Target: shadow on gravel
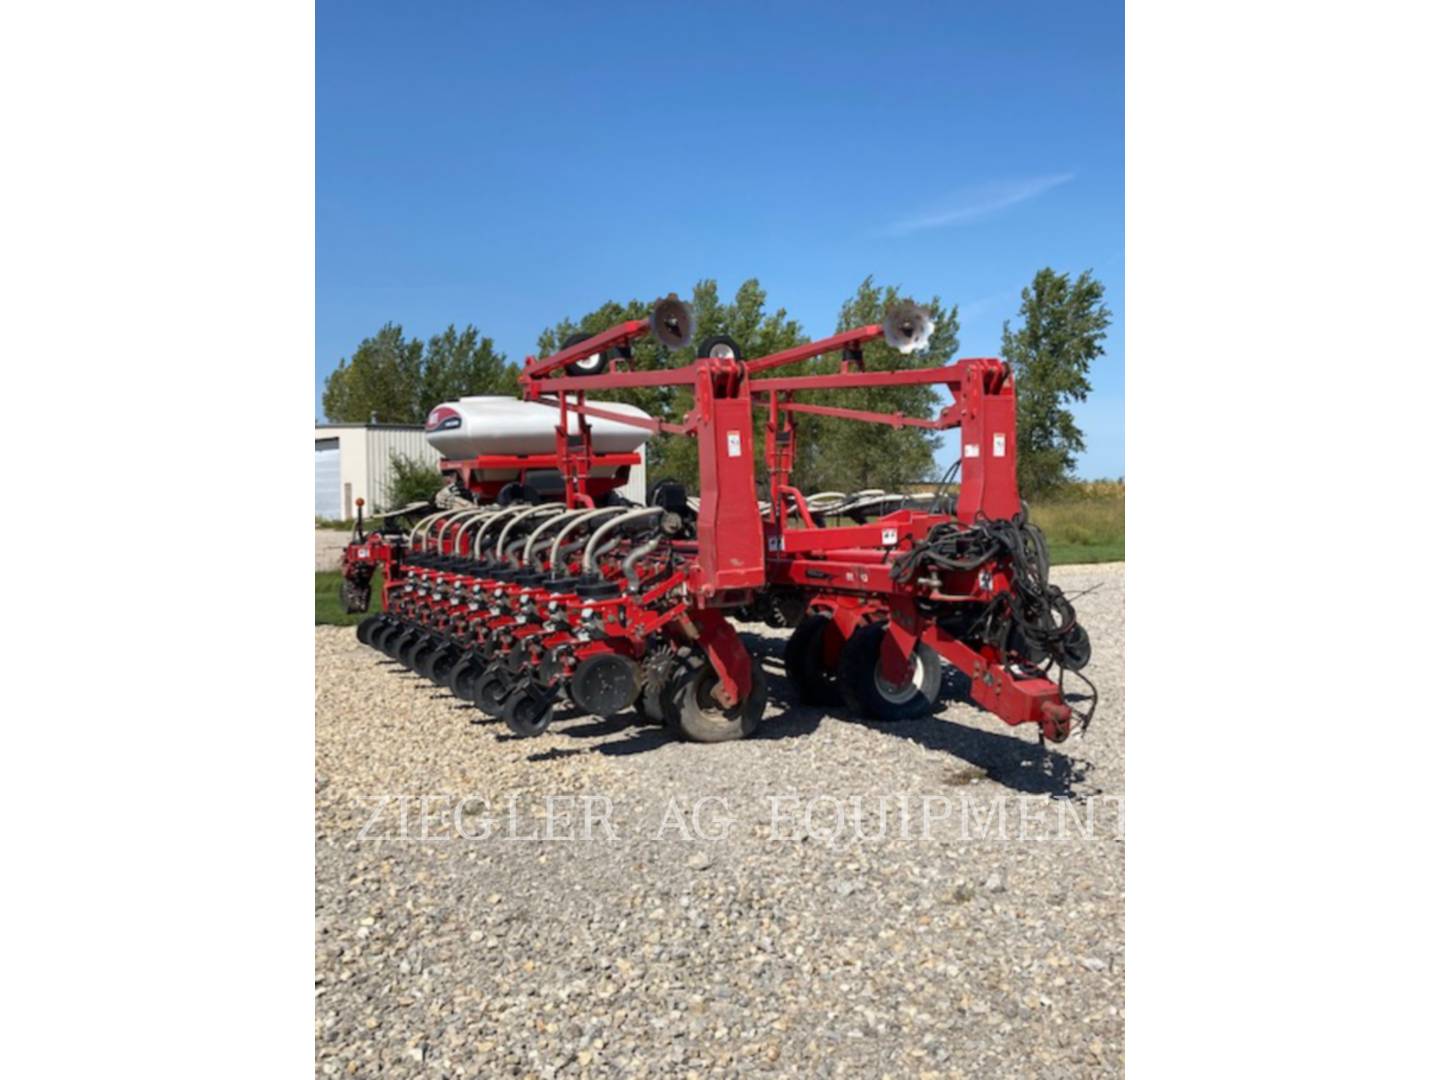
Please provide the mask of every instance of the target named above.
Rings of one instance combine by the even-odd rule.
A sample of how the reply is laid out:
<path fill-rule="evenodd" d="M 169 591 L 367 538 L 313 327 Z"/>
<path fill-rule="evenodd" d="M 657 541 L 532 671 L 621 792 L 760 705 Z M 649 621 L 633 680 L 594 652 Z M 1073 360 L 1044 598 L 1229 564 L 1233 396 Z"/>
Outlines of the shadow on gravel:
<path fill-rule="evenodd" d="M 956 769 L 945 780 L 957 786 L 978 778 L 975 770 L 980 770 L 985 777 L 1019 793 L 1045 795 L 1058 800 L 1100 794 L 1099 789 L 1075 790 L 1085 783 L 1092 764 L 1059 752 L 1035 741 L 1013 736 L 988 732 L 933 718 L 889 724 L 862 719 L 851 721 L 888 735 L 913 741 L 928 749 L 950 753 L 975 767 L 970 770 Z"/>
<path fill-rule="evenodd" d="M 887 724 L 853 716 L 843 709 L 832 712 L 799 703 L 782 667 L 777 678 L 772 671 L 770 698 L 786 706 L 780 715 L 767 719 L 757 738 L 813 732 L 824 714 L 894 737 L 916 742 L 927 749 L 950 753 L 975 768 L 953 772 L 951 783 L 966 783 L 980 775 L 1020 793 L 1045 795 L 1062 800 L 1078 796 L 1076 787 L 1085 784 L 1092 763 L 1075 758 L 1030 738 L 989 732 L 933 717 Z M 946 664 L 941 701 L 970 703 L 970 679 Z M 783 656 L 784 641 L 746 636 L 753 650 L 768 660 Z M 1098 789 L 1083 792 L 1091 795 L 1099 793 Z"/>
<path fill-rule="evenodd" d="M 1059 799 L 1077 797 L 1092 767 L 1090 762 L 1074 758 L 1032 738 L 988 732 L 934 717 L 895 723 L 882 723 L 852 716 L 843 710 L 828 710 L 799 703 L 783 669 L 784 640 L 743 633 L 742 638 L 767 669 L 770 701 L 781 710 L 767 717 L 752 739 L 763 741 L 803 737 L 814 732 L 826 715 L 957 757 L 971 767 L 952 770 L 945 782 L 959 785 L 985 777 L 1019 793 L 1045 795 Z M 527 761 L 552 761 L 589 753 L 623 756 L 645 753 L 677 741 L 663 727 L 638 720 L 634 711 L 609 719 L 583 715 L 567 704 L 558 711 L 550 730 L 552 734 L 589 743 L 571 748 L 554 747 L 528 755 Z M 941 694 L 944 702 L 969 702 L 969 679 L 947 664 Z M 475 711 L 475 723 L 499 723 L 468 704 L 456 707 Z M 523 741 L 501 727 L 496 741 Z M 1089 795 L 1099 794 L 1097 789 L 1082 792 Z"/>

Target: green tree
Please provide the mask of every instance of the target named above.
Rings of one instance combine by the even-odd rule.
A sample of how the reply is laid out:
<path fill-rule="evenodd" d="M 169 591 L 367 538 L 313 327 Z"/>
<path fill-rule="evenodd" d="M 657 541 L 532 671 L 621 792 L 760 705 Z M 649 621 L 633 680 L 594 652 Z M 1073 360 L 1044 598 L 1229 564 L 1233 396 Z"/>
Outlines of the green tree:
<path fill-rule="evenodd" d="M 766 312 L 766 293 L 755 278 L 742 283 L 729 303 L 721 301 L 716 282 L 708 279 L 696 283 L 690 298 L 697 326 L 690 346 L 676 350 L 666 349 L 648 335 L 634 344 L 633 370 L 652 370 L 684 366 L 694 360 L 698 344 L 710 335 L 725 334 L 736 340 L 744 356 L 755 357 L 784 349 L 807 340 L 798 324 L 782 308 Z M 609 302 L 577 319 L 566 318 L 543 331 L 538 340 L 538 356 L 553 354 L 571 334 L 581 331 L 592 334 L 629 319 L 647 319 L 655 301 L 634 299 L 626 303 Z M 675 478 L 694 489 L 698 481 L 698 454 L 695 440 L 688 436 L 668 436 L 660 434 L 648 443 L 647 479 Z M 675 387 L 644 387 L 603 391 L 587 395 L 590 401 L 621 401 L 631 404 L 668 423 L 681 423 L 694 402 L 691 390 Z M 757 457 L 763 454 L 763 439 L 757 439 Z M 763 417 L 757 417 L 757 426 L 763 424 Z"/>
<path fill-rule="evenodd" d="M 390 454 L 390 471 L 387 488 L 388 510 L 416 502 L 431 502 L 444 485 L 444 479 L 433 464 L 401 454 L 392 450 Z"/>
<path fill-rule="evenodd" d="M 892 428 L 849 420 L 801 415 L 797 416 L 798 444 L 794 483 L 804 491 L 829 490 L 855 491 L 875 487 L 893 491 L 901 483 L 931 478 L 935 472 L 934 453 L 942 441 L 937 434 L 913 427 Z M 958 348 L 960 324 L 957 307 L 946 308 L 937 295 L 926 306 L 934 318 L 934 328 L 925 348 L 904 355 L 880 339 L 867 343 L 863 348 L 866 371 L 888 371 L 943 365 Z M 940 392 L 928 384 L 803 393 L 796 398 L 812 403 L 921 417 L 932 417 L 941 401 Z M 878 286 L 868 275 L 840 310 L 836 332 L 882 322 L 887 309 L 903 298 L 897 286 Z M 775 375 L 833 373 L 839 371 L 840 355 L 832 353 L 801 365 L 775 370 Z M 763 375 L 755 383 L 763 388 Z"/>
<path fill-rule="evenodd" d="M 1017 424 L 1017 467 L 1021 492 L 1029 498 L 1055 489 L 1072 477 L 1077 454 L 1085 450 L 1084 436 L 1067 404 L 1086 400 L 1091 388 L 1088 378 L 1091 363 L 1105 353 L 1102 345 L 1112 314 L 1103 302 L 1104 288 L 1087 269 L 1074 280 L 1047 267 L 1038 271 L 1031 284 L 1022 291 L 1019 330 L 1012 331 L 1008 320 L 1004 323 L 1001 354 L 1015 373 Z"/>
<path fill-rule="evenodd" d="M 417 406 L 421 419 L 437 404 L 464 396 L 485 394 L 512 395 L 518 391 L 518 367 L 507 362 L 505 356 L 495 350 L 492 339 L 480 336 L 472 325 L 458 332 L 452 323 L 443 333 L 431 337 L 426 347 Z"/>
<path fill-rule="evenodd" d="M 337 368 L 327 377 L 322 402 L 327 418 L 337 422 L 365 422 L 374 414 L 383 422 L 412 422 L 413 402 L 419 381 L 423 358 L 423 343 L 418 340 L 406 340 L 401 326 L 387 322 L 377 334 L 362 341 L 352 357 L 342 360 Z"/>
<path fill-rule="evenodd" d="M 321 401 L 327 418 L 336 422 L 366 422 L 373 416 L 383 423 L 422 423 L 434 405 L 466 395 L 515 393 L 519 370 L 495 349 L 491 338 L 482 338 L 472 325 L 458 332 L 453 324 L 424 344 L 420 339 L 407 339 L 400 325 L 387 322 L 375 336 L 364 339 L 351 357 L 343 360 L 327 378 Z"/>

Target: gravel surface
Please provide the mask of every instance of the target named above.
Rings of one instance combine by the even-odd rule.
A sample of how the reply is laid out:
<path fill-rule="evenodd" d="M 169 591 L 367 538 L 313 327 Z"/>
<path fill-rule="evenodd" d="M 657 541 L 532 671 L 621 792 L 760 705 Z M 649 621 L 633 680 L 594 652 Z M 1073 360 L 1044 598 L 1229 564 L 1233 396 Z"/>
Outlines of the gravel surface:
<path fill-rule="evenodd" d="M 526 741 L 356 641 L 352 628 L 317 627 L 316 1074 L 324 1076 L 1091 1076 L 1123 1071 L 1124 901 L 1123 789 L 1124 571 L 1117 564 L 1055 569 L 1091 633 L 1101 705 L 1089 733 L 1052 748 L 959 700 L 964 683 L 948 669 L 944 712 L 921 721 L 876 725 L 796 704 L 780 665 L 785 630 L 748 635 L 766 655 L 771 703 L 758 738 L 711 746 L 671 741 L 658 728 L 563 714 L 543 737 Z"/>
<path fill-rule="evenodd" d="M 344 551 L 348 545 L 352 534 L 346 531 L 330 529 L 315 529 L 315 571 L 333 571 L 341 568 Z"/>

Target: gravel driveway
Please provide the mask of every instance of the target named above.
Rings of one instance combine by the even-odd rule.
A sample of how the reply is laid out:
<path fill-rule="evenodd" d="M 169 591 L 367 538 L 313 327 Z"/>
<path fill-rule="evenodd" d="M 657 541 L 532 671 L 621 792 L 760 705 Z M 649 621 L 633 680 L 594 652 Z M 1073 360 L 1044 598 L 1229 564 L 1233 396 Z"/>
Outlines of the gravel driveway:
<path fill-rule="evenodd" d="M 333 529 L 315 529 L 315 571 L 332 571 L 341 569 L 344 551 L 353 537 L 350 532 Z"/>
<path fill-rule="evenodd" d="M 750 635 L 767 657 L 772 700 L 759 738 L 711 747 L 668 740 L 660 729 L 563 714 L 544 737 L 526 741 L 356 641 L 352 629 L 317 627 L 316 1033 L 319 1076 L 1115 1076 L 1123 1070 L 1124 574 L 1118 565 L 1056 568 L 1053 576 L 1076 600 L 1095 647 L 1089 670 L 1102 696 L 1091 731 L 1053 749 L 964 703 L 924 720 L 879 726 L 796 704 L 779 664 L 786 631 Z M 947 669 L 947 701 L 962 683 Z"/>

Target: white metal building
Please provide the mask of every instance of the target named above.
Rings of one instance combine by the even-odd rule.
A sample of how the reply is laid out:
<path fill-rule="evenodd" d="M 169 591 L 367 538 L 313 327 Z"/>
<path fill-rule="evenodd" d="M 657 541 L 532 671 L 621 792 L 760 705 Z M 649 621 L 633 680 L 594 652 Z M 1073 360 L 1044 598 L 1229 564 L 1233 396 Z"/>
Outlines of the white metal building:
<path fill-rule="evenodd" d="M 363 497 L 368 512 L 390 509 L 389 489 L 392 453 L 435 465 L 441 457 L 425 440 L 421 425 L 346 423 L 341 424 L 317 424 L 315 430 L 315 516 L 327 519 L 352 520 L 354 516 L 356 498 Z M 442 477 L 436 472 L 436 490 L 442 486 Z"/>
<path fill-rule="evenodd" d="M 389 494 L 391 452 L 435 465 L 442 456 L 425 441 L 423 427 L 418 425 L 341 423 L 337 424 L 317 424 L 315 428 L 315 516 L 329 520 L 352 520 L 355 515 L 355 499 L 363 496 L 368 513 L 390 509 L 392 504 Z M 641 445 L 641 465 L 631 468 L 630 478 L 621 491 L 625 498 L 643 504 L 645 496 L 645 448 Z M 436 470 L 436 490 L 440 489 L 443 480 Z"/>

